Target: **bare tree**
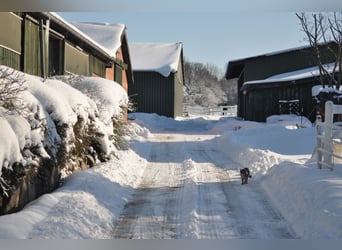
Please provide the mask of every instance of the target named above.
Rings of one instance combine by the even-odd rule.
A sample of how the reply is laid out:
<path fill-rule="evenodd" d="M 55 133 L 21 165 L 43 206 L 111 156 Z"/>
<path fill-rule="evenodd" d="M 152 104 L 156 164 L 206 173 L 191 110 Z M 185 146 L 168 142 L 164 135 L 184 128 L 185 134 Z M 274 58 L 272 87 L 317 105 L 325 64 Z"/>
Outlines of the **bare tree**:
<path fill-rule="evenodd" d="M 320 75 L 319 80 L 323 87 L 327 86 L 330 87 L 335 86 L 338 90 L 342 82 L 342 17 L 342 13 L 333 12 L 335 13 L 313 13 L 309 14 L 305 13 L 296 13 L 296 15 L 300 21 L 302 28 L 311 47 L 313 47 L 315 56 L 316 57 Z M 324 65 L 321 45 L 326 45 L 330 55 L 334 58 L 334 62 L 328 68 Z"/>
<path fill-rule="evenodd" d="M 225 94 L 225 90 L 223 89 L 219 79 L 220 75 L 220 71 L 218 67 L 214 65 L 207 63 L 205 64 L 197 62 L 191 62 L 186 59 L 184 63 L 185 91 L 186 91 L 185 95 L 184 102 L 189 105 L 197 105 L 205 107 L 212 106 L 216 106 L 227 102 Z"/>

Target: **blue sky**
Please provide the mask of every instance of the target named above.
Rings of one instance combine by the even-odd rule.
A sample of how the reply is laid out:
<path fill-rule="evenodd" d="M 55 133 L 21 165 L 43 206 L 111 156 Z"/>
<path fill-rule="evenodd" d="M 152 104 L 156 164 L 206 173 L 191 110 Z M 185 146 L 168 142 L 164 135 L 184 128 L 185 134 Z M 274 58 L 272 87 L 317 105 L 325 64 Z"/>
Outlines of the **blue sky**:
<path fill-rule="evenodd" d="M 192 0 L 175 0 L 171 1 L 149 0 L 142 1 L 136 0 L 119 1 L 115 0 L 98 0 L 98 6 L 104 6 L 99 3 L 109 3 L 105 13 L 102 7 L 94 8 L 92 3 L 84 10 L 81 6 L 78 12 L 58 12 L 63 18 L 70 22 L 95 22 L 122 23 L 127 26 L 127 34 L 129 42 L 182 42 L 184 47 L 184 56 L 191 61 L 217 65 L 221 71 L 224 71 L 228 61 L 289 48 L 306 45 L 298 20 L 295 15 L 295 11 L 317 10 L 321 8 L 318 0 L 302 0 L 300 4 L 293 0 L 288 0 L 286 5 L 280 5 L 279 1 L 263 0 L 256 1 L 242 0 L 237 1 L 223 0 L 200 1 Z M 326 4 L 323 10 L 330 10 L 329 6 L 336 10 L 332 0 L 326 0 Z M 70 8 L 65 10 L 75 10 Z M 86 12 L 91 10 L 96 12 Z"/>

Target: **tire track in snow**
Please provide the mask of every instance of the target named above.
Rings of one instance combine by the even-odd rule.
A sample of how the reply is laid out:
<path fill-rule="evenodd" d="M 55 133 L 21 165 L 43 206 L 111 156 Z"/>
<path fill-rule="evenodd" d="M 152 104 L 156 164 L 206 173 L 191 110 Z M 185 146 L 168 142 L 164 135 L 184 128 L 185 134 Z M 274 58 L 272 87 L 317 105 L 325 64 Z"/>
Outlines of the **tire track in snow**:
<path fill-rule="evenodd" d="M 202 225 L 202 230 L 210 233 L 207 235 L 203 235 L 199 238 L 213 237 L 218 238 L 239 238 L 264 239 L 295 238 L 295 235 L 280 213 L 271 205 L 266 196 L 259 183 L 251 182 L 247 185 L 241 185 L 238 168 L 242 168 L 226 158 L 218 149 L 205 148 L 200 146 L 197 150 L 198 154 L 209 163 L 206 167 L 206 171 L 198 171 L 204 178 L 216 180 L 221 185 L 210 189 L 208 184 L 205 189 L 199 192 L 200 197 L 210 197 L 217 206 L 214 210 L 210 211 L 210 207 L 216 207 L 211 204 L 206 202 L 199 202 L 199 211 L 203 210 L 203 206 L 208 206 L 209 215 L 208 227 Z M 221 200 L 224 200 L 227 213 L 223 213 L 223 209 L 220 208 L 219 199 L 214 199 L 213 192 L 219 193 L 218 189 L 222 191 Z M 223 220 L 226 221 L 226 225 L 217 229 L 218 222 L 214 223 L 214 215 L 219 213 Z M 220 171 L 226 168 L 235 170 L 227 170 L 231 179 L 228 181 L 222 177 L 225 175 Z M 214 177 L 209 177 L 209 172 L 220 174 L 217 179 Z M 229 229 L 229 234 L 226 234 L 221 231 Z M 211 163 L 213 165 L 210 171 L 207 170 Z M 228 214 L 230 218 L 223 218 Z M 211 223 L 216 226 L 210 226 Z M 229 224 L 229 228 L 225 227 Z M 213 171 L 215 167 L 216 171 Z"/>
<path fill-rule="evenodd" d="M 235 170 L 230 170 L 233 181 L 228 183 L 224 183 L 224 194 L 231 211 L 232 215 L 235 221 L 235 229 L 239 235 L 240 238 L 247 239 L 287 239 L 296 237 L 294 233 L 280 212 L 272 206 L 263 190 L 257 182 L 250 181 L 248 185 L 241 185 L 239 173 Z"/>
<path fill-rule="evenodd" d="M 183 202 L 183 185 L 182 181 L 183 177 L 183 171 L 180 163 L 174 163 L 174 152 L 178 157 L 182 150 L 171 146 L 168 142 L 152 144 L 152 147 L 148 165 L 143 176 L 143 180 L 138 187 L 131 200 L 127 203 L 123 212 L 115 226 L 113 234 L 115 238 L 153 239 L 164 239 L 181 238 L 183 232 L 178 230 L 181 218 Z M 170 137 L 165 139 L 171 139 Z"/>
<path fill-rule="evenodd" d="M 252 181 L 247 185 L 241 185 L 237 169 L 240 167 L 235 164 L 211 143 L 205 141 L 211 139 L 215 136 L 203 135 L 164 135 L 156 135 L 150 145 L 151 151 L 146 169 L 141 182 L 115 225 L 113 233 L 113 238 L 164 239 L 182 238 L 187 239 L 201 239 L 254 238 L 258 239 L 293 238 L 294 235 L 279 212 L 273 208 L 258 183 Z"/>
<path fill-rule="evenodd" d="M 224 162 L 221 153 L 215 149 L 207 148 L 200 144 L 199 144 L 193 153 L 197 155 L 197 159 L 204 163 L 197 163 L 196 166 L 197 170 L 196 171 L 197 175 L 196 182 L 198 189 L 198 201 L 196 205 L 197 220 L 198 226 L 197 238 L 202 239 L 214 239 L 237 238 L 236 232 L 232 230 L 234 221 L 232 219 L 224 197 L 224 193 L 222 189 L 222 183 L 226 183 L 230 181 L 229 173 L 223 168 Z"/>

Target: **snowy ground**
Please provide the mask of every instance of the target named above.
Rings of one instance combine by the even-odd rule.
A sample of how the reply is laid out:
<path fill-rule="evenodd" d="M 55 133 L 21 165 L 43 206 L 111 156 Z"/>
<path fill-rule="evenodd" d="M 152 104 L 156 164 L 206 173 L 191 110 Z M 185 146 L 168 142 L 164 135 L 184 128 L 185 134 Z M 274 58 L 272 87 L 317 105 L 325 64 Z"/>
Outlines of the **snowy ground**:
<path fill-rule="evenodd" d="M 334 171 L 319 170 L 311 157 L 315 144 L 315 129 L 306 121 L 306 128 L 297 129 L 296 124 L 300 125 L 301 119 L 285 116 L 271 118 L 267 124 L 243 121 L 234 118 L 200 117 L 175 120 L 151 114 L 136 114 L 130 116 L 136 119 L 128 124 L 130 148 L 119 152 L 119 159 L 72 175 L 61 188 L 50 194 L 45 195 L 28 205 L 20 212 L 0 217 L 0 238 L 94 239 L 113 238 L 175 238 L 186 239 L 251 238 L 262 239 L 301 238 L 314 239 L 342 238 L 342 170 L 337 165 Z M 241 185 L 238 174 L 238 168 L 249 167 L 253 176 L 248 185 Z"/>

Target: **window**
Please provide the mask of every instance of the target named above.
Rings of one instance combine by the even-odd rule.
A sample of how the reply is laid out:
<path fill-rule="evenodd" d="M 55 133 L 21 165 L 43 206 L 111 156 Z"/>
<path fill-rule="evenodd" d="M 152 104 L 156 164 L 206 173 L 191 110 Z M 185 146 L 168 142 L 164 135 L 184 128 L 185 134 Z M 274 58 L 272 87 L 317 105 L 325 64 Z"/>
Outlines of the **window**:
<path fill-rule="evenodd" d="M 83 75 L 88 76 L 89 74 L 89 56 L 85 53 L 71 45 L 67 43 L 65 45 L 65 70 L 67 73 L 71 73 L 79 75 Z"/>
<path fill-rule="evenodd" d="M 116 63 L 115 64 L 114 68 L 115 66 L 114 81 L 115 81 L 120 84 L 122 85 L 122 73 L 123 69 L 122 66 Z"/>
<path fill-rule="evenodd" d="M 63 49 L 62 51 L 63 45 L 63 41 L 60 39 L 54 36 L 50 35 L 49 40 L 49 76 L 60 75 L 64 74 L 63 67 Z"/>

